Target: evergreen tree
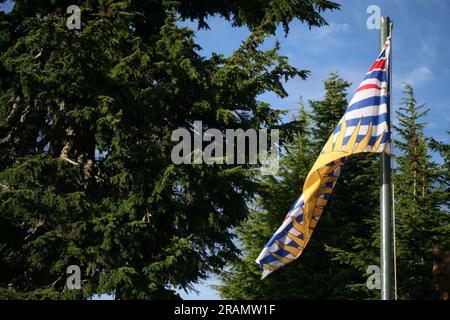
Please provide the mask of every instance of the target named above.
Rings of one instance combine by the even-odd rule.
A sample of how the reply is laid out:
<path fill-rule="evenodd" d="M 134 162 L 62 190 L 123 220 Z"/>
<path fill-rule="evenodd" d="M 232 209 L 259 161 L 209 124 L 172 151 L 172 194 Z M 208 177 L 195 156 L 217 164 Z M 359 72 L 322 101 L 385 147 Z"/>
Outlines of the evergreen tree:
<path fill-rule="evenodd" d="M 377 206 L 376 183 L 377 175 L 374 171 L 378 168 L 374 156 L 358 155 L 349 159 L 312 239 L 299 259 L 275 272 L 261 282 L 261 271 L 254 261 L 267 240 L 273 235 L 294 200 L 298 197 L 307 174 L 323 146 L 347 107 L 346 91 L 350 84 L 334 73 L 324 83 L 326 93 L 324 99 L 319 101 L 310 101 L 311 111 L 308 115 L 308 122 L 303 111 L 301 115 L 302 131 L 297 134 L 293 144 L 287 146 L 285 158 L 281 162 L 280 177 L 267 179 L 263 184 L 263 192 L 259 193 L 257 205 L 258 209 L 251 213 L 249 220 L 238 230 L 244 253 L 242 260 L 234 261 L 230 271 L 223 276 L 224 284 L 218 288 L 224 298 L 245 298 L 250 299 L 261 298 L 286 299 L 350 298 L 355 296 L 348 286 L 355 278 L 362 278 L 365 271 L 356 270 L 350 266 L 342 265 L 343 261 L 335 260 L 335 251 L 351 248 L 352 237 L 367 235 L 368 231 L 362 222 L 373 214 L 374 209 L 370 206 Z"/>
<path fill-rule="evenodd" d="M 66 28 L 66 9 L 73 1 L 46 1 L 16 0 L 12 12 L 0 15 L 0 296 L 16 298 L 86 298 L 95 293 L 114 293 L 117 299 L 142 298 L 177 298 L 174 288 L 187 288 L 210 272 L 219 271 L 236 252 L 232 239 L 232 230 L 248 213 L 247 203 L 253 198 L 257 185 L 244 166 L 174 166 L 171 161 L 171 132 L 179 127 L 192 128 L 193 120 L 202 120 L 205 128 L 271 128 L 278 123 L 281 114 L 256 98 L 260 93 L 272 91 L 282 97 L 287 96 L 281 81 L 297 76 L 305 78 L 308 72 L 292 67 L 275 49 L 266 51 L 258 50 L 265 36 L 281 23 L 286 27 L 296 17 L 310 26 L 322 26 L 325 22 L 320 15 L 324 10 L 339 8 L 335 3 L 321 0 L 296 1 L 250 0 L 243 5 L 238 1 L 171 1 L 109 0 L 79 1 L 82 19 L 80 31 Z M 193 32 L 177 25 L 176 17 L 195 20 L 204 28 L 207 16 L 218 14 L 237 25 L 247 25 L 252 31 L 251 36 L 229 58 L 214 54 L 207 59 L 199 55 Z M 82 270 L 83 290 L 64 290 L 67 265 L 78 264 Z"/>
<path fill-rule="evenodd" d="M 436 189 L 434 193 L 434 198 L 439 207 L 440 208 L 448 210 L 450 203 L 450 145 L 436 140 L 432 138 L 428 140 L 430 145 L 431 150 L 439 154 L 442 160 L 442 164 L 436 165 L 435 170 L 435 175 L 437 178 Z M 450 223 L 446 223 L 442 227 L 444 234 L 450 234 Z M 447 131 L 448 136 L 450 133 L 450 131 Z M 449 245 L 447 242 L 447 248 Z"/>
<path fill-rule="evenodd" d="M 431 160 L 429 152 L 429 145 L 423 131 L 426 124 L 419 121 L 428 113 L 429 109 L 424 109 L 425 104 L 418 104 L 415 98 L 413 88 L 409 85 L 405 85 L 404 92 L 405 96 L 397 113 L 399 124 L 395 128 L 399 138 L 395 143 L 399 153 L 396 158 L 397 166 L 394 177 L 396 218 L 397 228 L 396 232 L 397 238 L 398 294 L 400 299 L 429 299 L 438 297 L 438 292 L 431 272 L 432 260 L 431 252 L 435 243 L 446 247 L 449 243 L 449 237 L 448 226 L 450 218 L 446 207 L 442 207 L 439 200 L 444 195 L 448 198 L 448 190 L 442 190 L 437 183 L 439 170 Z"/>
<path fill-rule="evenodd" d="M 329 136 L 336 127 L 339 121 L 344 113 L 348 103 L 347 100 L 347 89 L 352 84 L 340 78 L 337 72 L 333 72 L 323 83 L 325 91 L 325 95 L 323 100 L 309 101 L 309 105 L 311 109 L 312 126 L 311 130 L 314 143 L 314 153 L 318 155 L 328 140 Z"/>
<path fill-rule="evenodd" d="M 418 105 L 415 99 L 413 90 L 411 86 L 405 85 L 405 96 L 399 109 L 396 113 L 399 123 L 394 129 L 397 134 L 394 141 L 396 166 L 394 170 L 393 182 L 395 194 L 396 238 L 398 299 L 425 299 L 438 298 L 439 294 L 431 273 L 432 257 L 431 253 L 435 242 L 446 248 L 449 244 L 448 181 L 448 145 L 431 140 L 431 145 L 434 150 L 440 152 L 445 162 L 440 167 L 433 163 L 428 151 L 429 146 L 423 132 L 425 124 L 418 121 L 427 114 L 428 110 L 422 111 L 424 105 Z M 329 249 L 336 255 L 335 260 L 349 265 L 363 273 L 369 265 L 379 265 L 379 210 L 377 205 L 374 201 L 372 213 L 363 220 L 366 230 L 366 234 L 352 239 L 352 246 L 349 250 Z M 379 290 L 368 290 L 366 283 L 366 278 L 355 278 L 348 286 L 358 298 L 379 298 Z M 379 198 L 377 188 L 373 189 L 374 200 Z M 374 166 L 373 175 L 377 175 L 376 167 Z"/>
<path fill-rule="evenodd" d="M 321 298 L 344 299 L 361 298 L 361 294 L 351 285 L 356 281 L 363 281 L 365 277 L 365 271 L 367 265 L 374 264 L 370 255 L 365 257 L 364 264 L 357 268 L 350 265 L 350 258 L 338 254 L 346 252 L 350 253 L 353 247 L 358 245 L 358 238 L 366 238 L 370 236 L 371 228 L 367 226 L 368 222 L 372 226 L 372 218 L 378 211 L 379 202 L 378 181 L 378 154 L 354 154 L 346 160 L 340 177 L 334 189 L 330 200 L 325 209 L 315 235 L 317 240 L 322 242 L 318 254 L 318 263 L 327 264 L 326 283 L 326 291 Z M 336 127 L 348 104 L 346 98 L 346 89 L 351 85 L 334 74 L 324 83 L 327 93 L 324 100 L 312 104 L 315 124 L 316 155 L 320 152 L 325 144 L 332 130 Z"/>
<path fill-rule="evenodd" d="M 333 191 L 332 197 L 327 205 L 316 233 L 316 238 L 323 237 L 320 255 L 325 258 L 319 261 L 328 263 L 328 274 L 327 289 L 331 297 L 342 299 L 363 298 L 369 294 L 365 282 L 367 266 L 378 263 L 379 247 L 377 242 L 372 243 L 368 240 L 373 234 L 378 232 L 379 223 L 376 217 L 379 211 L 379 192 L 378 188 L 379 160 L 378 154 L 356 154 L 346 159 L 341 175 Z M 350 84 L 332 74 L 329 80 L 324 83 L 327 93 L 325 100 L 316 102 L 312 104 L 316 126 L 315 131 L 316 144 L 315 148 L 317 155 L 330 137 L 326 127 L 335 128 L 347 108 L 346 90 Z M 364 255 L 359 252 L 362 248 L 366 249 Z"/>
<path fill-rule="evenodd" d="M 276 176 L 267 176 L 261 182 L 258 197 L 253 209 L 248 218 L 237 230 L 239 243 L 241 248 L 242 257 L 232 261 L 230 270 L 221 274 L 223 284 L 217 287 L 222 297 L 232 299 L 296 299 L 303 297 L 300 290 L 306 286 L 306 282 L 299 286 L 300 280 L 307 280 L 307 274 L 295 263 L 285 266 L 283 272 L 275 272 L 261 282 L 261 268 L 254 262 L 267 241 L 279 225 L 281 220 L 291 206 L 301 189 L 301 183 L 305 178 L 314 160 L 311 151 L 309 127 L 307 114 L 302 106 L 300 115 L 296 122 L 298 130 L 294 135 L 293 141 L 286 148 L 285 153 L 280 162 L 280 168 Z"/>

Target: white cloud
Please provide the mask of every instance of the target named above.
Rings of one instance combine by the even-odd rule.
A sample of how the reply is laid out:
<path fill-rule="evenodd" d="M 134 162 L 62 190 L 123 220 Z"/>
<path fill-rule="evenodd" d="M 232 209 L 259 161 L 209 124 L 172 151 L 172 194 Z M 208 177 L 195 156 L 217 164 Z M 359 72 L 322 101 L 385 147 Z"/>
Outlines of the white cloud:
<path fill-rule="evenodd" d="M 404 83 L 408 83 L 414 87 L 419 87 L 430 79 L 432 75 L 432 71 L 426 66 L 422 66 L 414 69 L 408 73 L 404 75 L 400 75 L 396 80 L 394 76 L 395 87 L 398 88 L 402 87 Z"/>
<path fill-rule="evenodd" d="M 317 32 L 313 32 L 313 36 L 314 36 L 319 39 L 322 39 L 334 33 L 346 32 L 350 30 L 350 25 L 346 23 L 338 24 L 340 23 L 330 23 L 329 25 L 315 30 Z"/>
<path fill-rule="evenodd" d="M 437 59 L 438 51 L 438 50 L 432 41 L 426 41 L 422 39 L 419 40 L 421 47 L 420 52 L 423 57 L 424 57 L 431 63 L 432 63 Z"/>
<path fill-rule="evenodd" d="M 332 28 L 336 31 L 339 32 L 339 31 L 346 32 L 350 30 L 350 25 L 346 23 L 339 24 L 331 23 L 330 26 Z"/>

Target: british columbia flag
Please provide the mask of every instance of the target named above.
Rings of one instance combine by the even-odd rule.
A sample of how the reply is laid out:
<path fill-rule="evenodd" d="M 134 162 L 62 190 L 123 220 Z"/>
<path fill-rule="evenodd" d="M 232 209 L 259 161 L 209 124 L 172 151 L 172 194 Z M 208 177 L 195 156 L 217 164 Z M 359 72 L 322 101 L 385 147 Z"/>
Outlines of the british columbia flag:
<path fill-rule="evenodd" d="M 330 136 L 305 180 L 303 187 L 303 193 L 292 206 L 281 225 L 263 249 L 256 261 L 263 269 L 262 278 L 299 257 L 308 243 L 320 219 L 334 187 L 340 175 L 344 159 L 352 154 L 366 152 L 381 153 L 390 151 L 389 140 L 388 85 L 388 72 L 390 52 L 390 41 L 387 40 L 383 49 L 363 79 L 350 102 L 344 114 L 334 131 Z"/>

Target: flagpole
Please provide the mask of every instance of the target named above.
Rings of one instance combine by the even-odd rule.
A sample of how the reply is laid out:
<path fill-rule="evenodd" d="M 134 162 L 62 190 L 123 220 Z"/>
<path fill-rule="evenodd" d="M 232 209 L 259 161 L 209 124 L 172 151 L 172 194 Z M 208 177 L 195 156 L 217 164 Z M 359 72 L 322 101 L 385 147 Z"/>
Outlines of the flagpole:
<path fill-rule="evenodd" d="M 381 244 L 380 248 L 381 276 L 381 300 L 392 300 L 392 277 L 393 271 L 392 248 L 392 211 L 391 207 L 392 203 L 391 192 L 392 188 L 391 183 L 391 159 L 390 155 L 386 153 L 381 153 L 381 176 L 380 199 L 380 236 Z M 380 23 L 380 51 L 383 49 L 385 42 L 390 35 L 391 29 L 391 22 L 389 17 L 382 16 Z M 391 70 L 392 60 L 389 59 L 388 72 L 387 104 L 388 122 L 389 133 L 391 133 L 390 119 L 391 115 L 390 108 L 390 94 Z"/>

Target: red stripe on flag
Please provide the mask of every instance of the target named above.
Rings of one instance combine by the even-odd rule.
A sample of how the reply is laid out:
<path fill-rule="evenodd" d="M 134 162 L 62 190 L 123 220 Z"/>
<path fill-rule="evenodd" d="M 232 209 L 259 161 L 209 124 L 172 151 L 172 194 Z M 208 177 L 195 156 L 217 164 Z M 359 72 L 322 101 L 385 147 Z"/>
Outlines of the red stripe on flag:
<path fill-rule="evenodd" d="M 375 69 L 384 69 L 385 67 L 386 60 L 385 59 L 381 59 L 381 60 L 376 61 L 372 66 L 369 71 L 369 72 Z"/>
<path fill-rule="evenodd" d="M 357 92 L 360 91 L 368 89 L 377 88 L 375 89 L 381 90 L 381 87 L 375 84 L 366 84 L 368 85 L 364 85 L 360 87 L 356 90 Z"/>

